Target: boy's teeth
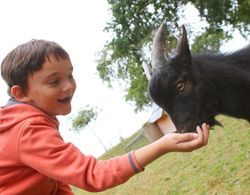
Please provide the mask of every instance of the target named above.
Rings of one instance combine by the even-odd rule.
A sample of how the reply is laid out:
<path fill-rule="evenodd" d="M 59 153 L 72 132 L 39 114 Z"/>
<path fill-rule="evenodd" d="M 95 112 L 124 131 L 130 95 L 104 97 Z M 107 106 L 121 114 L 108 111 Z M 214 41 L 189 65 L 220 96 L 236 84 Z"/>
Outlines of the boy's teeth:
<path fill-rule="evenodd" d="M 63 99 L 59 99 L 59 102 L 67 102 L 71 99 L 69 98 L 65 98 Z"/>

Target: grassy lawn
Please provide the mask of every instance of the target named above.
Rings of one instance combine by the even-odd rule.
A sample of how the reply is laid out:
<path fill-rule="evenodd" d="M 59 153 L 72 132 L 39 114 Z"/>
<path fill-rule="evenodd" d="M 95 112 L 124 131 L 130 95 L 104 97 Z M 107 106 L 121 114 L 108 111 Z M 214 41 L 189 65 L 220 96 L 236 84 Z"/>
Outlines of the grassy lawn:
<path fill-rule="evenodd" d="M 220 116 L 216 118 L 223 124 L 223 128 L 217 126 L 211 131 L 210 135 L 209 144 L 205 147 L 190 153 L 171 153 L 164 156 L 147 166 L 145 171 L 133 177 L 126 183 L 98 194 L 103 195 L 184 195 L 208 194 L 231 195 L 250 195 L 250 128 L 249 123 L 245 121 L 223 116 Z M 106 159 L 116 155 L 123 154 L 125 153 L 124 149 L 127 143 L 131 141 L 136 134 L 125 140 L 101 157 L 102 159 Z M 92 194 L 76 188 L 73 188 L 76 195 L 85 195 Z M 147 143 L 147 141 L 142 140 L 143 144 Z"/>

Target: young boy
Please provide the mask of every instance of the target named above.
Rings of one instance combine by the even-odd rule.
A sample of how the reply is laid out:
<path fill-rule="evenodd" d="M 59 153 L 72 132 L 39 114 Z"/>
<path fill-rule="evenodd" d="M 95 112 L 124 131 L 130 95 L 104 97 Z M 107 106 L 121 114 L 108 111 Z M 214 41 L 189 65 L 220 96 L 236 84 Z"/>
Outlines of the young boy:
<path fill-rule="evenodd" d="M 8 104 L 0 109 L 0 194 L 44 194 L 73 194 L 68 184 L 90 191 L 102 191 L 125 182 L 132 176 L 144 170 L 144 167 L 164 154 L 175 151 L 184 152 L 188 152 L 201 147 L 207 144 L 209 133 L 209 126 L 204 124 L 196 129 L 198 133 L 194 133 L 180 134 L 174 133 L 166 135 L 155 142 L 130 153 L 107 160 L 101 161 L 96 160 L 93 156 L 86 156 L 80 152 L 80 150 L 70 143 L 65 143 L 62 138 L 58 130 L 59 123 L 55 116 L 60 115 L 65 115 L 71 112 L 71 100 L 75 92 L 76 86 L 72 73 L 73 69 L 68 53 L 60 46 L 57 43 L 43 40 L 33 40 L 15 48 L 6 56 L 1 65 L 1 75 L 6 82 L 9 88 L 8 92 L 10 97 Z"/>

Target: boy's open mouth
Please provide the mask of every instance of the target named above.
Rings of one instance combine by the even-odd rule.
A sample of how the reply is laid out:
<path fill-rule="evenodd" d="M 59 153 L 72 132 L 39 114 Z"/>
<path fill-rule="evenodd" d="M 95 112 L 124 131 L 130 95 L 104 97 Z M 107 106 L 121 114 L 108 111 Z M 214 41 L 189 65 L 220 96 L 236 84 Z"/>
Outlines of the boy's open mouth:
<path fill-rule="evenodd" d="M 71 99 L 71 97 L 65 97 L 67 98 L 59 99 L 58 100 L 59 102 L 65 104 L 70 103 Z"/>

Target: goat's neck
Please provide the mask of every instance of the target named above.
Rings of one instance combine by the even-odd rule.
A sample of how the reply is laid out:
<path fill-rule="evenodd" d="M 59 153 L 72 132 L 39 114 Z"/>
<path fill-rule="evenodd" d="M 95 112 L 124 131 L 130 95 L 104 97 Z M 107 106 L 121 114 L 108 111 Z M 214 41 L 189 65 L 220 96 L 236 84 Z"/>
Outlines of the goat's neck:
<path fill-rule="evenodd" d="M 195 58 L 194 56 L 193 60 L 201 74 L 201 77 L 203 81 L 204 87 L 208 88 L 210 93 L 206 95 L 211 97 L 217 108 L 219 113 L 237 117 L 243 118 L 247 112 L 250 117 L 250 59 L 246 59 L 242 60 L 242 64 L 237 64 L 235 60 L 226 57 L 222 58 L 210 56 L 208 59 L 200 57 Z"/>

